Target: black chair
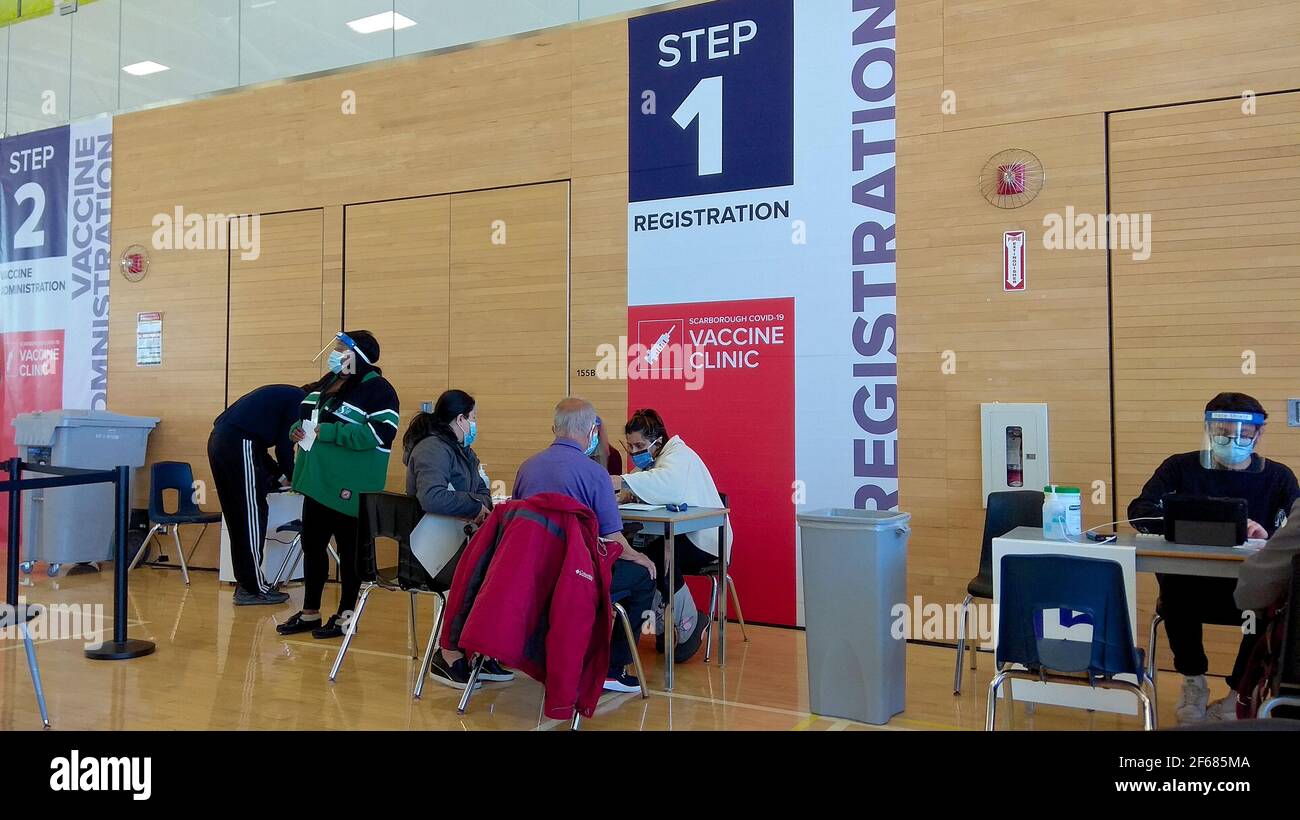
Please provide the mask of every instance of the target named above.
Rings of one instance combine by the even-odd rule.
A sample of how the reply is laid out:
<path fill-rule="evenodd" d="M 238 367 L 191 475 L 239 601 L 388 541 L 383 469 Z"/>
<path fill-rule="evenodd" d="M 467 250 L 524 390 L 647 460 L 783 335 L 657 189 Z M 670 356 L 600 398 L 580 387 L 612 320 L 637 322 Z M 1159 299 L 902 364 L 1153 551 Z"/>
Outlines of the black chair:
<path fill-rule="evenodd" d="M 1146 652 L 1147 668 L 1146 672 L 1147 676 L 1152 682 L 1152 698 L 1156 699 L 1158 669 L 1156 656 L 1158 647 L 1158 628 L 1164 621 L 1167 615 L 1167 611 L 1163 599 L 1157 598 L 1154 614 L 1150 625 Z M 1206 625 L 1210 625 L 1241 628 L 1241 617 L 1236 614 L 1216 618 L 1212 617 L 1202 622 Z"/>
<path fill-rule="evenodd" d="M 969 627 L 968 609 L 973 599 L 993 600 L 993 572 L 992 541 L 1019 527 L 1040 527 L 1042 523 L 1042 508 L 1044 496 L 1041 491 L 1022 490 L 989 493 L 978 574 L 968 582 L 967 594 L 962 603 L 958 619 L 959 630 L 953 692 L 955 696 L 961 693 L 963 670 L 963 659 Z M 971 649 L 971 670 L 976 669 L 977 650 Z"/>
<path fill-rule="evenodd" d="M 151 483 L 149 501 L 149 519 L 152 527 L 128 569 L 134 569 L 146 554 L 149 543 L 156 535 L 170 527 L 179 557 L 184 583 L 188 586 L 190 582 L 187 563 L 187 557 L 179 536 L 179 527 L 184 524 L 200 524 L 203 528 L 191 549 L 191 553 L 200 543 L 208 525 L 221 521 L 221 513 L 205 513 L 193 500 L 195 485 L 192 467 L 189 463 L 164 461 L 153 464 L 151 468 Z M 177 492 L 177 505 L 175 511 L 167 512 L 164 495 L 169 489 Z"/>
<path fill-rule="evenodd" d="M 24 643 L 28 665 L 34 688 L 40 715 L 45 729 L 51 728 L 40 673 L 38 668 L 35 648 L 28 626 L 30 622 L 46 613 L 45 607 L 38 604 L 20 603 L 16 606 L 0 607 L 0 629 L 8 630 L 16 627 Z"/>
<path fill-rule="evenodd" d="M 1286 622 L 1279 663 L 1277 679 L 1273 687 L 1273 696 L 1260 707 L 1258 714 L 1259 718 L 1270 718 L 1276 707 L 1284 707 L 1290 716 L 1295 717 L 1294 709 L 1300 706 L 1300 554 L 1292 559 L 1292 574 L 1289 596 L 1286 606 Z"/>
<path fill-rule="evenodd" d="M 726 594 L 729 588 L 736 616 L 742 631 L 742 641 L 748 642 L 743 613 L 734 581 L 729 573 L 730 565 L 734 560 L 734 542 L 728 545 L 727 553 L 728 561 L 727 571 L 723 571 L 720 559 L 698 571 L 697 576 L 708 578 L 711 585 L 710 604 L 706 629 L 704 662 L 709 662 L 712 654 L 714 624 L 717 619 L 719 593 Z M 719 527 L 719 551 L 721 556 L 723 540 L 726 536 L 726 527 Z M 724 493 L 720 493 L 721 502 L 724 508 L 728 506 L 728 496 Z M 726 625 L 720 625 L 724 630 Z"/>
<path fill-rule="evenodd" d="M 345 628 L 343 640 L 329 675 L 329 681 L 335 681 L 345 655 L 350 646 L 370 595 L 376 589 L 403 592 L 410 594 L 410 630 L 408 634 L 408 650 L 415 659 L 417 596 L 424 594 L 433 595 L 437 602 L 434 626 L 413 692 L 415 698 L 420 696 L 445 607 L 445 594 L 450 586 L 428 576 L 411 551 L 410 536 L 424 514 L 417 498 L 400 493 L 380 492 L 361 494 L 358 521 L 357 571 L 362 582 L 356 609 Z M 380 537 L 395 540 L 398 547 L 398 566 L 381 568 L 377 565 L 376 542 Z"/>

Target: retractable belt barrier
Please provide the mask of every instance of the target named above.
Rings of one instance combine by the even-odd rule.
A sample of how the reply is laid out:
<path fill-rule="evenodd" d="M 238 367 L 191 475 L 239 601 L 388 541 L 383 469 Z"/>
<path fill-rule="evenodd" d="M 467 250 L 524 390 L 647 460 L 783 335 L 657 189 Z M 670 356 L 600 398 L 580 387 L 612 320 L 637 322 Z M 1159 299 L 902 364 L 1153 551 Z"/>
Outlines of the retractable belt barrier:
<path fill-rule="evenodd" d="M 20 559 L 19 550 L 21 519 L 21 493 L 28 490 L 105 483 L 113 483 L 115 491 L 115 519 L 113 640 L 104 642 L 97 648 L 84 650 L 87 658 L 103 660 L 123 660 L 151 654 L 156 648 L 154 642 L 127 638 L 127 603 L 129 555 L 128 550 L 128 529 L 130 513 L 130 466 L 120 466 L 107 470 L 94 470 L 29 464 L 16 457 L 6 461 L 7 478 L 0 482 L 0 491 L 7 494 L 9 500 L 7 550 L 7 602 L 12 606 L 18 605 Z M 23 471 L 51 477 L 23 478 Z"/>

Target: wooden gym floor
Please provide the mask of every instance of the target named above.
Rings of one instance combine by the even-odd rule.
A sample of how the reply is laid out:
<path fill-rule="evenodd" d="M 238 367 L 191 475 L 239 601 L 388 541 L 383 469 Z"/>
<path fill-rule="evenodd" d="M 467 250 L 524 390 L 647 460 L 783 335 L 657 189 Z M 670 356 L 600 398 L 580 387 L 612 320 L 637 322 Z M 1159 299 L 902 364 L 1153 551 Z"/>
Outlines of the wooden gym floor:
<path fill-rule="evenodd" d="M 84 659 L 80 640 L 45 640 L 36 647 L 54 730 L 316 729 L 483 729 L 546 730 L 567 728 L 540 716 L 542 687 L 522 674 L 510 684 L 487 684 L 475 694 L 465 717 L 454 711 L 460 693 L 429 680 L 419 702 L 409 695 L 418 663 L 407 653 L 407 595 L 375 591 L 336 684 L 326 678 L 340 640 L 316 641 L 308 634 L 281 638 L 273 627 L 297 607 L 233 607 L 230 586 L 220 583 L 215 572 L 192 571 L 193 586 L 186 589 L 177 570 L 145 567 L 130 575 L 129 635 L 157 642 L 155 654 L 130 661 L 104 662 Z M 953 649 L 915 644 L 908 647 L 907 710 L 882 728 L 808 714 L 804 634 L 797 630 L 750 626 L 747 644 L 734 622 L 730 627 L 726 669 L 702 661 L 703 653 L 677 669 L 676 691 L 664 693 L 660 659 L 648 637 L 641 644 L 652 696 L 646 701 L 635 695 L 605 696 L 595 718 L 584 722 L 583 730 L 982 730 L 992 656 L 981 652 L 978 672 L 967 672 L 962 696 L 952 696 Z M 20 640 L 0 640 L 0 730 L 35 730 L 41 727 Z M 111 635 L 112 565 L 105 572 L 50 579 L 41 572 L 23 578 L 22 593 L 29 602 L 102 604 Z M 1030 714 L 1017 703 L 1013 722 L 1016 729 L 1140 729 L 1139 718 L 1040 706 Z M 1172 725 L 1179 678 L 1170 672 L 1160 676 L 1161 724 Z M 421 598 L 419 653 L 432 625 L 432 600 Z M 326 607 L 333 607 L 337 586 L 326 587 Z M 1212 698 L 1227 692 L 1221 680 L 1212 683 Z M 301 600 L 300 587 L 293 586 L 291 602 Z"/>

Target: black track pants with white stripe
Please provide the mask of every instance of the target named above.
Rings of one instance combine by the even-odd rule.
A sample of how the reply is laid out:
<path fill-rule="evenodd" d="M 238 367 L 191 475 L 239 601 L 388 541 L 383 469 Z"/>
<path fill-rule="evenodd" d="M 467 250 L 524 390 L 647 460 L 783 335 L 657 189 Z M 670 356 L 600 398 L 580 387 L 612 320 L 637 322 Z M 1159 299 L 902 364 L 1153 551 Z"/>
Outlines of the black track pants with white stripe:
<path fill-rule="evenodd" d="M 208 456 L 216 490 L 230 539 L 231 559 L 236 582 L 248 592 L 266 592 L 270 588 L 261 568 L 267 523 L 268 506 L 266 492 L 273 480 L 267 473 L 254 443 L 236 432 L 216 427 L 209 437 Z"/>

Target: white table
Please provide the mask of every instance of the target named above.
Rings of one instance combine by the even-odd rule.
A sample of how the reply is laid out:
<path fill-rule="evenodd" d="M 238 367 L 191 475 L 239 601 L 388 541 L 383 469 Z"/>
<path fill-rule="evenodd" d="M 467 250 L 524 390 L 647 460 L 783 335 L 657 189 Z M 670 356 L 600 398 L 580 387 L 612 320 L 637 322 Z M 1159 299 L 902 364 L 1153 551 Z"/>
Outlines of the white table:
<path fill-rule="evenodd" d="M 675 631 L 673 586 L 675 537 L 712 528 L 719 528 L 719 557 L 723 574 L 719 580 L 718 613 L 718 665 L 725 666 L 725 642 L 727 618 L 727 589 L 725 580 L 730 546 L 727 541 L 725 524 L 729 515 L 729 508 L 690 508 L 683 512 L 670 512 L 665 509 L 642 511 L 619 509 L 624 522 L 634 522 L 642 524 L 642 534 L 663 536 L 665 540 L 664 558 L 665 566 L 664 570 L 670 592 L 665 598 L 664 626 L 665 644 L 665 690 L 672 691 L 674 684 L 674 669 Z"/>
<path fill-rule="evenodd" d="M 280 567 L 293 539 L 292 534 L 275 532 L 278 526 L 302 518 L 303 495 L 291 492 L 268 493 L 268 516 L 263 555 L 263 570 L 269 582 Z M 226 521 L 223 515 L 221 526 L 221 549 L 219 577 L 221 581 L 234 583 L 235 579 L 230 554 L 230 540 Z M 301 561 L 297 567 L 286 580 L 299 580 L 304 576 Z"/>

